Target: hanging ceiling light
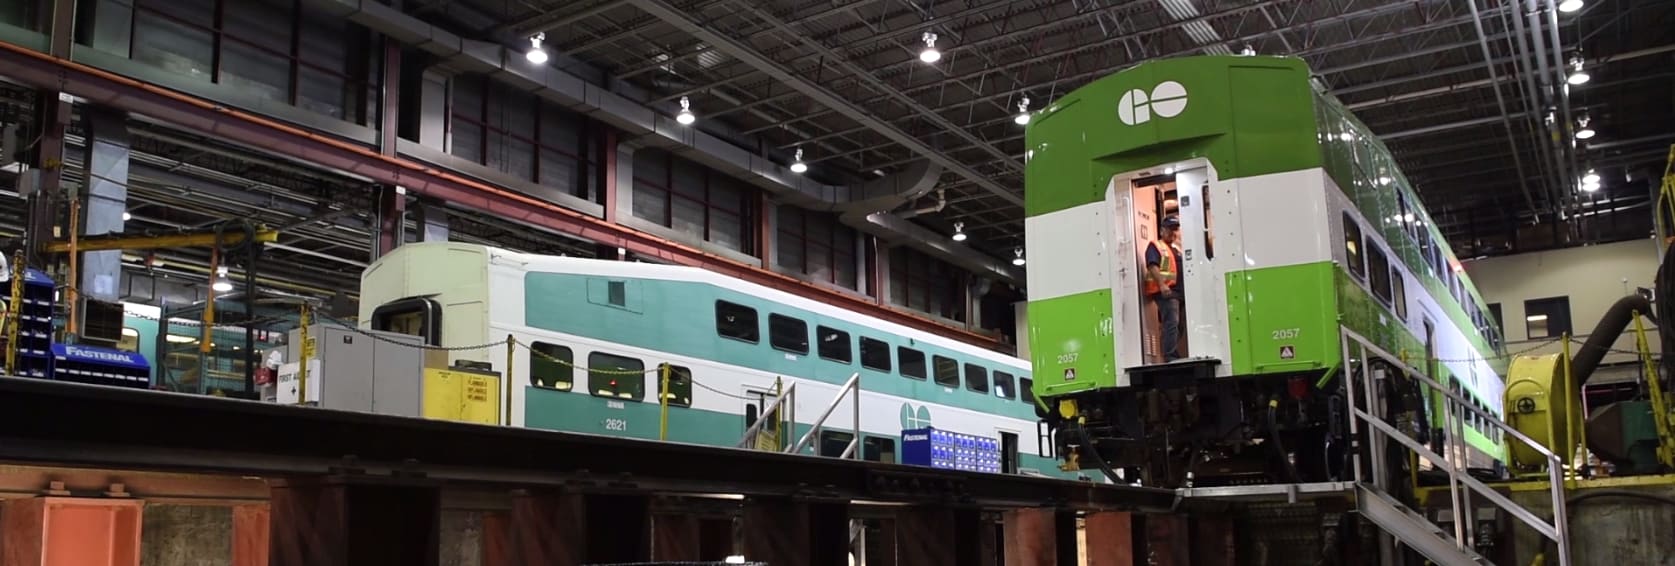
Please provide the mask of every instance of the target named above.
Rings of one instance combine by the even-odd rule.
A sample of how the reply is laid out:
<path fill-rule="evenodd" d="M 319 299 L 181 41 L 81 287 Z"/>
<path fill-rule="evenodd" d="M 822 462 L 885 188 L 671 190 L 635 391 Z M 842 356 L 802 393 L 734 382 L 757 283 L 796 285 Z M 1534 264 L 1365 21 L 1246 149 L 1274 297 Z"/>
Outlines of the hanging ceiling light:
<path fill-rule="evenodd" d="M 1025 266 L 1026 262 L 1023 256 L 1024 250 L 1020 247 L 1015 247 L 1014 252 L 1015 256 L 1011 263 L 1015 266 Z"/>
<path fill-rule="evenodd" d="M 122 216 L 123 222 L 132 221 L 132 215 L 129 211 L 124 211 Z"/>
<path fill-rule="evenodd" d="M 683 125 L 690 125 L 694 123 L 696 119 L 694 114 L 690 111 L 690 101 L 688 97 L 682 96 L 680 100 L 681 111 L 676 116 L 677 122 Z"/>
<path fill-rule="evenodd" d="M 1031 118 L 1029 111 L 1029 99 L 1027 96 L 1022 98 L 1018 106 L 1019 110 L 1019 114 L 1014 119 L 1015 123 L 1019 125 L 1026 125 L 1030 122 Z"/>
<path fill-rule="evenodd" d="M 955 222 L 954 225 L 955 232 L 951 237 L 951 239 L 957 242 L 962 242 L 966 240 L 967 236 L 963 231 L 963 222 Z"/>
<path fill-rule="evenodd" d="M 526 53 L 526 58 L 530 63 L 537 64 L 545 64 L 548 60 L 548 55 L 541 45 L 544 40 L 544 32 L 533 35 L 529 38 L 531 46 Z"/>
<path fill-rule="evenodd" d="M 212 285 L 212 289 L 217 292 L 223 293 L 232 291 L 234 287 L 233 283 L 226 279 L 217 279 Z"/>
<path fill-rule="evenodd" d="M 1601 176 L 1597 174 L 1596 169 L 1590 168 L 1581 180 L 1581 190 L 1590 193 L 1597 191 L 1600 187 Z"/>
<path fill-rule="evenodd" d="M 1578 128 L 1575 134 L 1576 139 L 1585 140 L 1595 137 L 1596 131 L 1589 126 L 1590 118 L 1587 114 L 1582 114 L 1578 119 Z"/>
<path fill-rule="evenodd" d="M 922 39 L 926 46 L 920 53 L 919 57 L 925 64 L 934 63 L 940 60 L 941 54 L 935 45 L 938 36 L 932 32 L 926 32 L 922 35 Z"/>
<path fill-rule="evenodd" d="M 802 161 L 803 150 L 800 148 L 795 151 L 794 161 L 790 166 L 790 170 L 794 173 L 800 174 L 806 172 L 808 168 L 807 164 Z"/>
<path fill-rule="evenodd" d="M 1246 44 L 1241 51 L 1241 55 L 1246 56 L 1254 56 L 1258 53 L 1252 45 Z"/>
<path fill-rule="evenodd" d="M 1582 0 L 1564 0 L 1557 5 L 1558 10 L 1563 13 L 1570 13 L 1578 11 L 1584 6 L 1585 2 Z"/>
<path fill-rule="evenodd" d="M 1584 61 L 1580 54 L 1572 54 L 1569 60 L 1569 64 L 1571 71 L 1567 78 L 1567 82 L 1571 85 L 1581 85 L 1589 81 L 1591 77 L 1584 69 Z"/>

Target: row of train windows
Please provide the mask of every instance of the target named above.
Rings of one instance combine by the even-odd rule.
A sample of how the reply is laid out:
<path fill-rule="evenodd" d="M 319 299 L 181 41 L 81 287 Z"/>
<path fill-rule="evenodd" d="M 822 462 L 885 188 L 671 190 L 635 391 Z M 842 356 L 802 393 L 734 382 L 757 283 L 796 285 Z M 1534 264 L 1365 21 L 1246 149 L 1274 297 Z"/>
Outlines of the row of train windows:
<path fill-rule="evenodd" d="M 1500 428 L 1496 426 L 1483 417 L 1474 412 L 1461 410 L 1465 413 L 1464 419 L 1467 426 L 1494 442 L 1501 442 L 1503 433 Z M 1460 382 L 1456 380 L 1452 385 L 1455 393 L 1470 400 L 1473 405 L 1479 410 L 1492 415 L 1494 414 L 1490 407 L 1470 396 L 1463 388 Z"/>
<path fill-rule="evenodd" d="M 666 398 L 671 406 L 690 407 L 692 402 L 692 374 L 689 368 L 665 363 L 657 366 L 656 371 L 648 372 L 642 359 L 596 351 L 589 353 L 586 362 L 587 392 L 595 396 L 639 402 L 645 399 L 646 379 L 653 380 L 657 391 Z M 530 357 L 530 384 L 537 387 L 561 391 L 572 391 L 575 383 L 575 365 L 573 349 L 565 346 L 536 341 L 530 345 L 534 353 Z M 665 372 L 669 386 L 664 390 Z"/>
<path fill-rule="evenodd" d="M 932 354 L 928 368 L 926 353 L 904 346 L 895 348 L 895 359 L 892 360 L 890 345 L 884 341 L 864 336 L 858 337 L 858 349 L 847 331 L 816 325 L 814 352 L 824 360 L 845 364 L 854 364 L 857 349 L 860 366 L 879 372 L 897 372 L 904 378 L 919 380 L 931 379 L 938 385 L 950 388 L 960 388 L 962 364 L 954 359 Z M 1004 399 L 1020 399 L 1033 405 L 1032 379 L 1026 377 L 1019 378 L 1005 371 L 992 371 L 978 364 L 964 363 L 964 385 L 967 390 L 985 395 L 990 393 Z M 717 301 L 715 307 L 717 332 L 720 336 L 755 344 L 760 342 L 760 325 L 757 311 L 753 308 L 726 301 Z M 801 319 L 771 312 L 768 317 L 769 344 L 776 349 L 790 354 L 805 355 L 810 354 L 809 325 Z"/>
<path fill-rule="evenodd" d="M 1345 246 L 1350 272 L 1357 278 L 1366 280 L 1371 292 L 1384 304 L 1393 306 L 1399 318 L 1407 320 L 1407 303 L 1405 295 L 1405 284 L 1400 271 L 1390 264 L 1387 256 L 1373 239 L 1364 238 L 1359 225 L 1353 217 L 1346 212 L 1343 215 L 1345 238 Z"/>
<path fill-rule="evenodd" d="M 1342 214 L 1345 234 L 1345 244 L 1351 272 L 1359 278 L 1371 271 L 1372 275 L 1367 284 L 1379 299 L 1395 308 L 1399 317 L 1406 321 L 1407 310 L 1404 285 L 1399 270 L 1394 269 L 1384 252 L 1371 239 L 1364 239 L 1359 224 L 1347 211 Z M 1442 249 L 1425 233 L 1416 228 L 1404 229 L 1404 233 L 1421 242 L 1420 247 L 1429 268 L 1449 289 L 1450 293 L 1465 312 L 1473 327 L 1497 349 L 1501 341 L 1488 317 L 1471 298 L 1462 279 L 1452 270 L 1448 269 Z M 1404 212 L 1397 220 L 1409 224 L 1417 224 L 1412 215 Z"/>

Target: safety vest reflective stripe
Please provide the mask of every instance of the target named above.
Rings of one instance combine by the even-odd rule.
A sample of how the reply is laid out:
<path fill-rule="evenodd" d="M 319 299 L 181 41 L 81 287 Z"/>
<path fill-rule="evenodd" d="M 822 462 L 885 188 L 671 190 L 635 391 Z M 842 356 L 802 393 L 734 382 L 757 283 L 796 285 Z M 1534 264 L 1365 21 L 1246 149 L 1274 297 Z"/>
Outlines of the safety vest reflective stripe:
<path fill-rule="evenodd" d="M 1176 279 L 1176 266 L 1173 251 L 1166 245 L 1162 245 L 1155 241 L 1149 245 L 1158 251 L 1160 258 L 1158 267 L 1159 273 L 1167 285 L 1172 287 Z M 1145 283 L 1145 291 L 1148 295 L 1157 293 L 1162 289 L 1158 282 L 1148 277 Z"/>

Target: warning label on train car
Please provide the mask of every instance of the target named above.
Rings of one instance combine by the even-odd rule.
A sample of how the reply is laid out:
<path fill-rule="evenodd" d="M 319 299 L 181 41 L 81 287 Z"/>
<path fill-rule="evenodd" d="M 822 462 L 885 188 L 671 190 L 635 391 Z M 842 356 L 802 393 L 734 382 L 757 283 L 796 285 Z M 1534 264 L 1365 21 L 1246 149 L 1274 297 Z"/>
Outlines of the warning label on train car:
<path fill-rule="evenodd" d="M 1291 345 L 1282 345 L 1280 348 L 1279 355 L 1280 359 L 1295 359 L 1295 348 Z"/>

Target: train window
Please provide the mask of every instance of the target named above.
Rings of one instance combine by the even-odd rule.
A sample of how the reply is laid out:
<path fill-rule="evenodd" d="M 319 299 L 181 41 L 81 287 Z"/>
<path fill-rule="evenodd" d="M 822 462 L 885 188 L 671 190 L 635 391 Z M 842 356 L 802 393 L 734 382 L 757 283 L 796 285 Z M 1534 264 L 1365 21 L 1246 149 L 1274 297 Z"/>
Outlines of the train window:
<path fill-rule="evenodd" d="M 946 387 L 954 388 L 960 386 L 959 365 L 954 359 L 941 356 L 933 356 L 933 379 L 936 384 Z"/>
<path fill-rule="evenodd" d="M 817 326 L 817 335 L 819 339 L 818 352 L 821 358 L 841 363 L 848 364 L 852 362 L 851 336 L 848 332 L 843 331 L 823 326 Z"/>
<path fill-rule="evenodd" d="M 1410 226 L 1414 223 L 1416 219 L 1411 209 L 1405 196 L 1397 189 L 1396 194 L 1398 205 L 1398 215 L 1395 219 L 1397 225 L 1401 232 L 1405 235 L 1411 234 Z M 1388 177 L 1381 179 L 1388 185 Z M 1390 243 L 1394 249 L 1396 241 L 1391 241 Z"/>
<path fill-rule="evenodd" d="M 1382 302 L 1389 304 L 1392 298 L 1391 291 L 1390 270 L 1386 256 L 1376 244 L 1371 244 L 1364 247 L 1368 259 L 1369 285 L 1374 295 Z"/>
<path fill-rule="evenodd" d="M 808 324 L 802 320 L 779 314 L 770 314 L 769 323 L 770 342 L 773 347 L 790 353 L 806 355 L 809 351 Z"/>
<path fill-rule="evenodd" d="M 841 457 L 848 446 L 854 439 L 854 433 L 824 429 L 819 434 L 818 451 L 820 456 L 829 457 Z"/>
<path fill-rule="evenodd" d="M 441 306 L 435 301 L 423 298 L 410 298 L 390 302 L 376 308 L 372 315 L 372 329 L 412 335 L 422 337 L 429 346 L 440 346 Z"/>
<path fill-rule="evenodd" d="M 1405 281 L 1400 271 L 1392 267 L 1390 271 L 1390 279 L 1395 311 L 1399 319 L 1406 321 L 1407 317 L 1407 304 L 1405 294 Z"/>
<path fill-rule="evenodd" d="M 1356 221 L 1347 211 L 1342 214 L 1345 237 L 1345 250 L 1350 272 L 1358 278 L 1365 275 L 1365 263 L 1362 251 L 1362 232 Z"/>
<path fill-rule="evenodd" d="M 689 368 L 665 363 L 660 365 L 660 371 L 652 377 L 656 380 L 659 392 L 670 406 L 690 407 L 692 403 L 692 373 Z M 668 391 L 663 390 L 664 377 L 663 372 L 665 367 L 668 372 Z"/>
<path fill-rule="evenodd" d="M 611 398 L 627 399 L 637 401 L 644 400 L 644 362 L 638 359 L 601 352 L 591 352 L 588 358 L 588 372 L 589 390 L 592 395 Z"/>
<path fill-rule="evenodd" d="M 1019 378 L 1019 398 L 1025 402 L 1032 405 L 1037 404 L 1033 390 L 1033 379 L 1026 377 Z"/>
<path fill-rule="evenodd" d="M 879 340 L 863 336 L 859 338 L 860 361 L 863 367 L 883 372 L 889 372 L 892 368 L 889 344 Z"/>
<path fill-rule="evenodd" d="M 924 352 L 904 347 L 898 347 L 897 354 L 900 365 L 900 372 L 902 376 L 909 378 L 923 380 L 927 378 L 926 360 Z"/>
<path fill-rule="evenodd" d="M 866 435 L 863 438 L 862 456 L 864 460 L 877 462 L 890 463 L 896 463 L 896 444 L 894 438 Z"/>
<path fill-rule="evenodd" d="M 988 371 L 984 368 L 974 364 L 964 364 L 966 388 L 972 391 L 985 394 L 990 391 L 990 387 Z"/>
<path fill-rule="evenodd" d="M 753 343 L 759 342 L 759 325 L 757 311 L 752 308 L 725 301 L 717 301 L 715 305 L 717 331 L 721 336 Z"/>
<path fill-rule="evenodd" d="M 569 392 L 573 387 L 574 371 L 572 350 L 568 347 L 538 341 L 531 344 L 530 369 L 530 381 L 532 386 Z"/>
<path fill-rule="evenodd" d="M 1015 383 L 1015 379 L 1013 375 L 1009 373 L 1001 371 L 995 371 L 993 374 L 994 389 L 996 396 L 1005 399 L 1012 399 L 1016 397 Z"/>

